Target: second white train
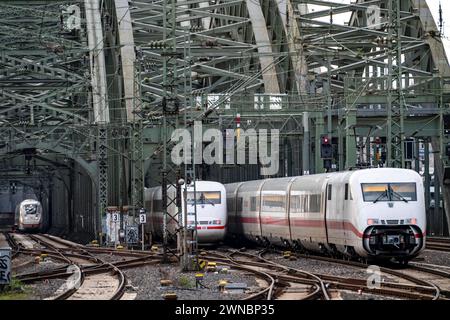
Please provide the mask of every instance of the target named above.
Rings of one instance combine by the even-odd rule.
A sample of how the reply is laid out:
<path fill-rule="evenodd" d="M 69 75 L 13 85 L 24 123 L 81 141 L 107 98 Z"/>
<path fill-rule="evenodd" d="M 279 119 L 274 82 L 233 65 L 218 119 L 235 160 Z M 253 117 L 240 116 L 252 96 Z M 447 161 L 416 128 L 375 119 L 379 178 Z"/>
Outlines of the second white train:
<path fill-rule="evenodd" d="M 211 244 L 224 241 L 227 225 L 226 194 L 225 187 L 221 183 L 210 181 L 196 181 L 195 186 L 195 194 L 193 184 L 187 186 L 187 223 L 189 227 L 195 228 L 195 216 L 197 219 L 197 238 L 199 243 L 204 244 Z M 162 187 L 154 187 L 145 190 L 145 206 L 148 216 L 147 232 L 150 232 L 157 237 L 162 238 L 163 230 Z M 169 215 L 176 217 L 176 205 L 173 201 L 168 208 Z M 173 233 L 177 225 L 176 221 L 169 218 L 167 226 Z M 168 199 L 175 199 L 176 195 L 176 188 L 168 188 Z M 181 203 L 184 204 L 184 192 L 187 185 L 183 185 L 181 189 Z M 182 205 L 182 218 L 184 221 L 185 207 Z"/>

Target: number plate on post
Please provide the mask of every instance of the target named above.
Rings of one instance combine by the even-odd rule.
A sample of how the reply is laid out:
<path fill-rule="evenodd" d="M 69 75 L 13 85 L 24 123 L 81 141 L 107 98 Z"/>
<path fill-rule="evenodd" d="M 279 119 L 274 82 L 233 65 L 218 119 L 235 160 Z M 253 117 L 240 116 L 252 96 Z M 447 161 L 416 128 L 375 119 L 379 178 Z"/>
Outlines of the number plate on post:
<path fill-rule="evenodd" d="M 112 221 L 114 222 L 118 222 L 120 219 L 120 212 L 114 212 L 112 215 Z"/>
<path fill-rule="evenodd" d="M 140 224 L 145 224 L 146 222 L 146 214 L 140 214 L 139 216 L 139 220 Z"/>

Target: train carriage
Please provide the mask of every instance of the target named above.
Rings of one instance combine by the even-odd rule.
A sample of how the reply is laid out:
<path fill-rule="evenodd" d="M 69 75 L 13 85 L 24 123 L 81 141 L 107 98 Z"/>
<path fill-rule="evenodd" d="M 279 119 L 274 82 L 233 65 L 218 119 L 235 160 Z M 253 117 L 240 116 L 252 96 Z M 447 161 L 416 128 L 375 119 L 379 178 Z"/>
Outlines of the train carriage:
<path fill-rule="evenodd" d="M 266 180 L 261 189 L 261 202 L 260 217 L 261 233 L 272 243 L 279 245 L 290 241 L 290 230 L 288 206 L 288 191 L 291 184 L 295 178 L 280 178 L 278 179 L 270 179 Z"/>
<path fill-rule="evenodd" d="M 219 242 L 224 239 L 226 231 L 228 219 L 226 209 L 227 205 L 226 200 L 226 191 L 224 185 L 217 182 L 209 181 L 196 181 L 195 194 L 193 185 L 188 185 L 186 192 L 187 222 L 190 227 L 195 228 L 195 211 L 197 215 L 197 234 L 199 243 L 208 244 Z M 157 237 L 161 238 L 163 235 L 163 208 L 161 187 L 149 188 L 145 190 L 145 204 L 150 223 L 147 223 L 146 232 L 150 232 Z M 175 233 L 177 224 L 173 219 L 168 219 L 168 229 Z M 173 201 L 168 208 L 169 215 L 176 216 L 176 206 Z M 177 190 L 173 187 L 168 189 L 168 198 L 175 199 Z M 184 203 L 184 193 L 186 185 L 183 185 L 181 191 L 181 203 Z M 182 205 L 182 218 L 184 222 L 185 206 Z"/>
<path fill-rule="evenodd" d="M 300 178 L 295 178 L 291 186 L 289 196 L 289 216 L 291 232 L 291 243 L 296 246 L 311 250 L 317 250 L 317 243 L 326 243 L 326 234 L 324 226 L 323 212 L 323 208 L 325 204 L 325 199 L 321 196 L 325 192 L 321 175 L 307 175 Z"/>
<path fill-rule="evenodd" d="M 423 184 L 420 175 L 410 169 L 378 168 L 353 171 L 301 176 L 297 177 L 269 179 L 226 185 L 228 203 L 236 203 L 235 207 L 229 209 L 228 213 L 238 224 L 230 229 L 230 236 L 236 237 L 243 236 L 250 240 L 260 240 L 276 244 L 288 244 L 316 251 L 324 251 L 362 257 L 393 258 L 404 261 L 411 259 L 425 247 L 425 212 Z M 237 205 L 243 201 L 242 209 Z M 252 205 L 252 201 L 261 205 Z"/>
<path fill-rule="evenodd" d="M 242 183 L 227 185 L 227 192 L 234 192 L 231 196 L 233 200 L 229 202 L 230 204 L 230 208 L 228 211 L 230 224 L 230 231 L 234 234 L 244 234 L 252 240 L 257 241 L 261 240 L 260 209 L 261 201 L 260 192 L 265 180 L 258 180 Z"/>

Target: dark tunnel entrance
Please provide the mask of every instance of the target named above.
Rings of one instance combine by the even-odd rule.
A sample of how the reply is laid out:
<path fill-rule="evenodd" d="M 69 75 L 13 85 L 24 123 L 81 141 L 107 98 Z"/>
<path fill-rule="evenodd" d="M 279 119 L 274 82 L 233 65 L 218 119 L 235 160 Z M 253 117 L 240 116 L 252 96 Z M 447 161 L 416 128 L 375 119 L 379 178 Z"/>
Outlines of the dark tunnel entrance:
<path fill-rule="evenodd" d="M 64 155 L 52 151 L 31 148 L 19 150 L 2 155 L 0 159 L 0 228 L 6 230 L 14 226 L 14 215 L 16 207 L 20 202 L 26 199 L 34 199 L 41 202 L 43 210 L 42 231 L 80 241 L 88 241 L 94 238 L 98 222 L 95 215 L 96 199 L 96 189 L 88 172 L 76 161 Z"/>

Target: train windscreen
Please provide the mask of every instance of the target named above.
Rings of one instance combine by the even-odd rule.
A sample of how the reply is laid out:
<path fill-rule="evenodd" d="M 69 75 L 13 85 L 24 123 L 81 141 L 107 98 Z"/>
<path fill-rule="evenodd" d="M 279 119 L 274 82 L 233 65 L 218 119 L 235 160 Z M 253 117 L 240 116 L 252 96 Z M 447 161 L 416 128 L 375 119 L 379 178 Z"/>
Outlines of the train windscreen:
<path fill-rule="evenodd" d="M 25 207 L 24 208 L 25 214 L 37 214 L 37 205 L 35 204 L 27 204 L 23 206 Z"/>
<path fill-rule="evenodd" d="M 221 204 L 221 192 L 219 191 L 198 191 L 196 192 L 196 196 L 194 199 L 194 192 L 188 192 L 187 195 L 187 200 L 188 204 L 194 204 L 194 202 L 199 205 L 203 205 L 210 204 L 210 205 Z"/>
<path fill-rule="evenodd" d="M 368 202 L 389 201 L 389 202 L 396 201 L 401 201 L 405 202 L 412 201 L 417 201 L 416 183 L 361 183 L 364 201 Z"/>

